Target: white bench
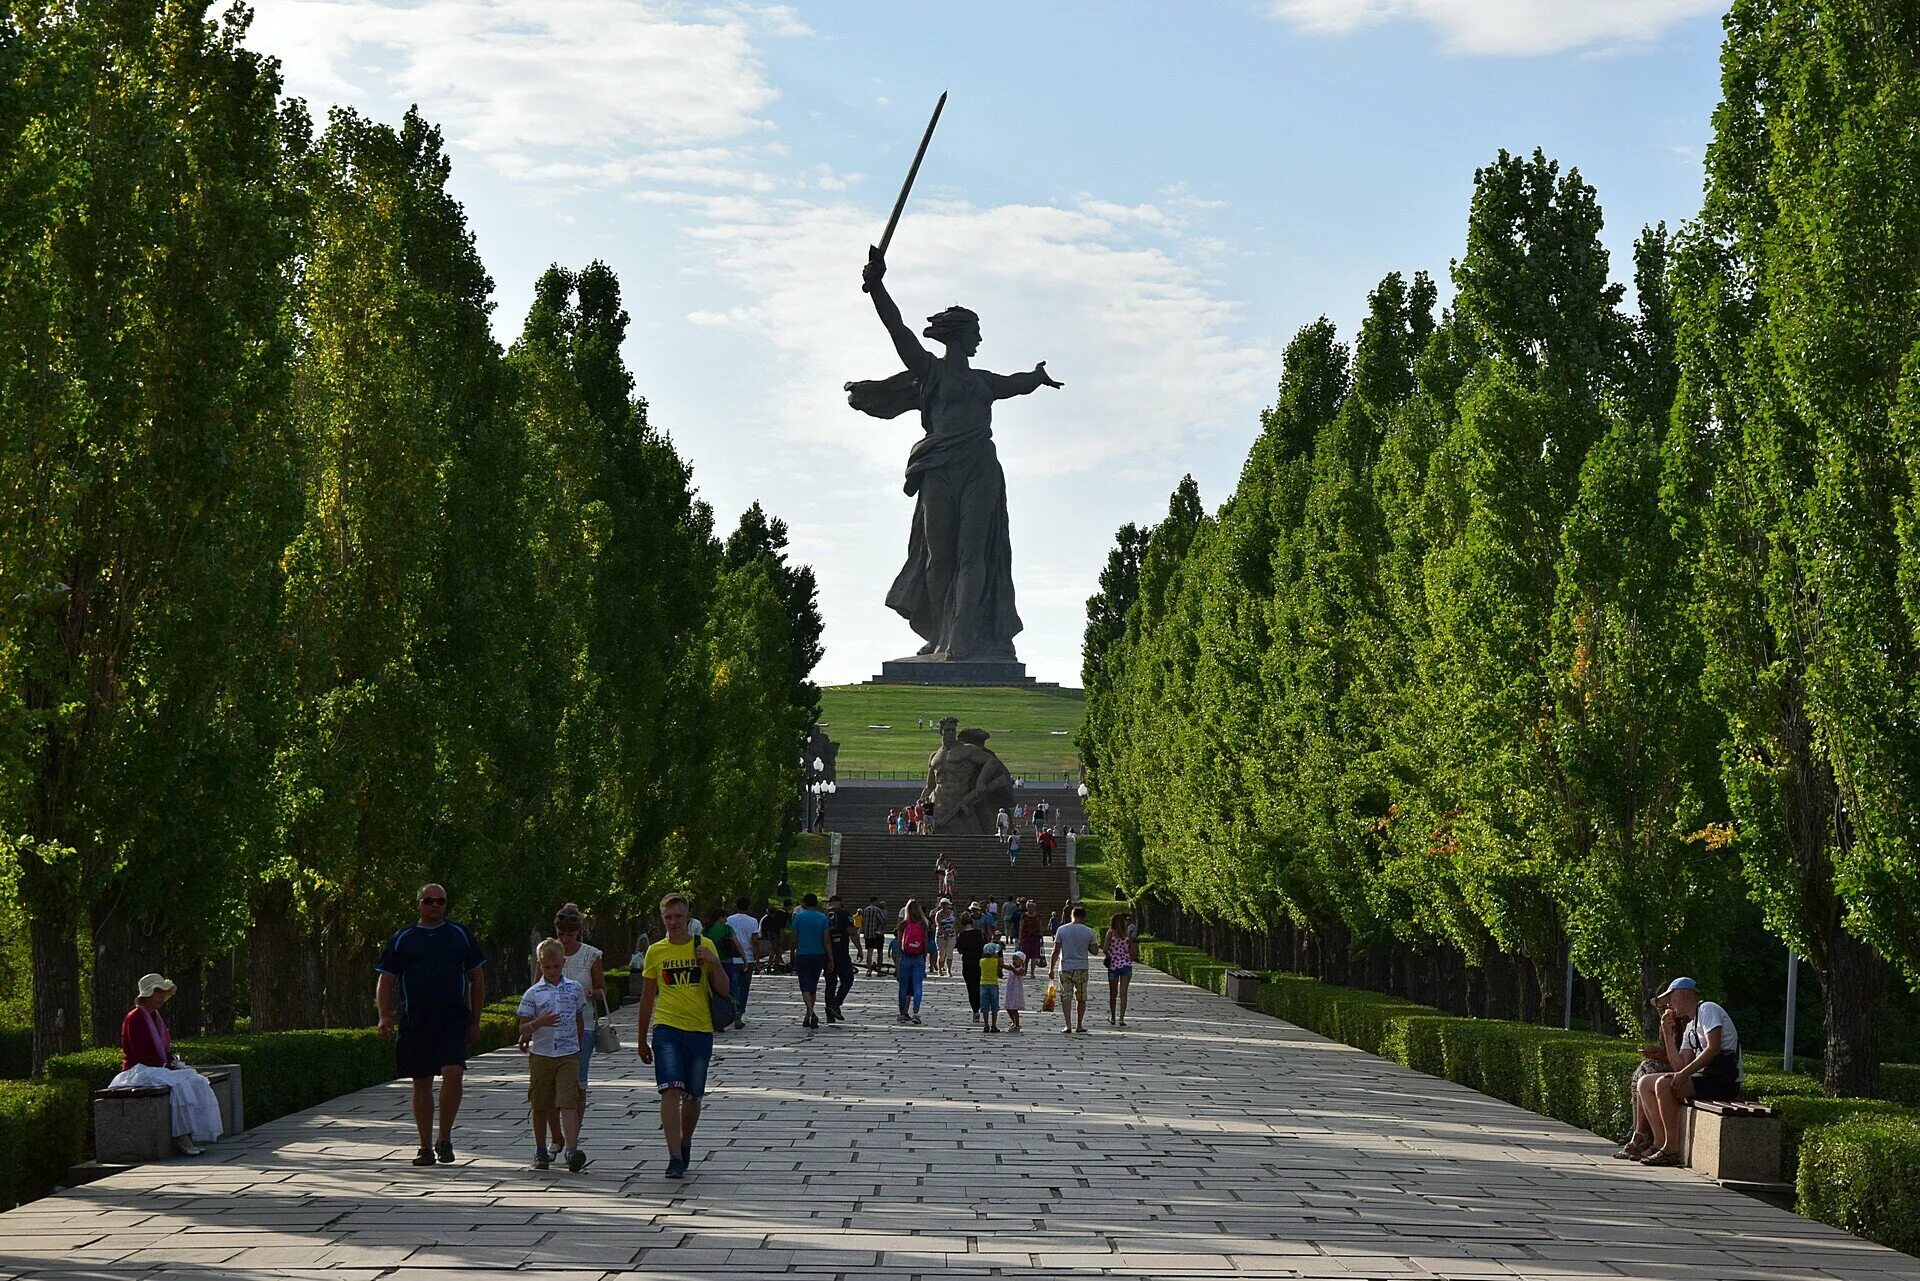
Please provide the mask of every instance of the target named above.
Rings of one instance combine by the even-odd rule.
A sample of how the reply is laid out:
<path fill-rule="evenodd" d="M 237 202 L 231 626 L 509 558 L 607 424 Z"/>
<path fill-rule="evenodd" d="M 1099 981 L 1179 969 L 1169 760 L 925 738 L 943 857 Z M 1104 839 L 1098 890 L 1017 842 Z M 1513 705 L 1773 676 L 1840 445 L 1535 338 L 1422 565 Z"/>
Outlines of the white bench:
<path fill-rule="evenodd" d="M 175 1155 L 168 1089 L 164 1087 L 124 1087 L 98 1090 L 91 1094 L 94 1159 L 104 1165 L 119 1165 L 160 1160 Z M 209 1081 L 219 1105 L 224 1135 L 235 1135 L 245 1128 L 240 1066 L 233 1064 L 209 1064 L 196 1067 Z"/>

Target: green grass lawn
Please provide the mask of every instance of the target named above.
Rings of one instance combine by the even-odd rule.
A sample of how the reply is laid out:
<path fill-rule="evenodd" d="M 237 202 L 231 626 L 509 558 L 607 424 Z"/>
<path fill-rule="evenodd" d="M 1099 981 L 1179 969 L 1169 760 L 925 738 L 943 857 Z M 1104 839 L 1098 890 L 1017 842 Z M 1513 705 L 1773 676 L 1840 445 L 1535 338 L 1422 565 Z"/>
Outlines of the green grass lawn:
<path fill-rule="evenodd" d="M 1084 695 L 1079 691 L 995 687 L 957 688 L 918 686 L 853 685 L 824 688 L 822 722 L 828 736 L 840 744 L 838 771 L 888 771 L 913 773 L 925 770 L 929 755 L 939 746 L 938 721 L 949 714 L 957 717 L 963 727 L 977 726 L 990 731 L 989 747 L 1016 773 L 1035 779 L 1078 771 L 1078 758 L 1072 742 L 1084 716 Z"/>

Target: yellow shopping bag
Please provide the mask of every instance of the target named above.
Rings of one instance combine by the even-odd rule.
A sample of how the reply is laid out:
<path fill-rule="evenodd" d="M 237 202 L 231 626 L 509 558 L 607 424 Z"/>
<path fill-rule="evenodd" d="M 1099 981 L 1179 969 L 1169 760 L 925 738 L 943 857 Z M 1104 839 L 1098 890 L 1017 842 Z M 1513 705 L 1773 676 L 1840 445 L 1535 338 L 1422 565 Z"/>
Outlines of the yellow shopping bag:
<path fill-rule="evenodd" d="M 1057 987 L 1055 983 L 1050 981 L 1045 990 L 1043 1001 L 1043 1010 L 1050 1012 L 1055 1009 L 1058 997 Z"/>

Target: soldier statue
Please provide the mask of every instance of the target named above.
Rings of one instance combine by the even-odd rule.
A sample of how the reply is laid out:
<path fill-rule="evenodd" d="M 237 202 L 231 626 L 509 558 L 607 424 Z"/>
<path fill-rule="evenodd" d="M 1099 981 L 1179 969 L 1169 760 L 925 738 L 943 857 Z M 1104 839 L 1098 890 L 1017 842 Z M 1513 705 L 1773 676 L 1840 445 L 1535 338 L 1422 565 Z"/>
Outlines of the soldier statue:
<path fill-rule="evenodd" d="M 931 757 L 920 802 L 925 808 L 931 833 L 991 835 L 995 830 L 996 810 L 1012 803 L 1014 787 L 1010 771 L 984 743 L 989 736 L 984 729 L 959 730 L 957 719 L 949 715 L 940 722 L 943 744 Z"/>

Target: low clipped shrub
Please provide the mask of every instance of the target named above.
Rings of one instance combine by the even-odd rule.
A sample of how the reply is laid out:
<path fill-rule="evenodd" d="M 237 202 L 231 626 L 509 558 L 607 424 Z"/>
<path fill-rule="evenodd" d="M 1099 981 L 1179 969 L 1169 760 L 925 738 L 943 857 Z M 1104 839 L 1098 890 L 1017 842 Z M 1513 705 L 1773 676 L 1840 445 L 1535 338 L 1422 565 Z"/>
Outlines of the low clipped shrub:
<path fill-rule="evenodd" d="M 1910 1114 L 1862 1116 L 1810 1128 L 1801 1135 L 1797 1171 L 1798 1209 L 1804 1214 L 1879 1243 L 1909 1253 L 1920 1252 L 1920 1120 Z"/>
<path fill-rule="evenodd" d="M 1462 1018 L 1388 994 L 1339 987 L 1289 973 L 1264 974 L 1259 1007 L 1264 1012 L 1427 1074 L 1443 1078 L 1619 1141 L 1631 1131 L 1631 1082 L 1642 1057 L 1633 1042 L 1601 1035 L 1506 1021 Z M 1886 1064 L 1877 1083 L 1885 1099 L 1828 1098 L 1811 1070 L 1785 1072 L 1777 1055 L 1746 1054 L 1745 1097 L 1779 1109 L 1784 1126 L 1783 1169 L 1797 1174 L 1799 1212 L 1897 1249 L 1920 1253 L 1920 1115 L 1901 1100 L 1920 1099 L 1920 1065 Z M 1226 966 L 1197 949 L 1143 939 L 1143 961 L 1196 985 L 1220 991 Z"/>
<path fill-rule="evenodd" d="M 86 1088 L 72 1081 L 7 1081 L 0 1081 L 0 1211 L 44 1195 L 58 1185 L 68 1168 L 83 1160 L 88 1126 Z"/>
<path fill-rule="evenodd" d="M 256 1125 L 394 1078 L 394 1046 L 371 1028 L 288 1031 L 176 1040 L 174 1049 L 191 1064 L 231 1063 L 240 1066 L 247 1124 Z M 49 1058 L 45 1071 L 48 1079 L 80 1082 L 86 1091 L 105 1088 L 120 1070 L 121 1054 L 119 1048 L 101 1048 Z M 476 1054 L 517 1042 L 518 1027 L 512 1002 L 502 1002 L 483 1010 L 479 1040 L 472 1050 Z"/>

